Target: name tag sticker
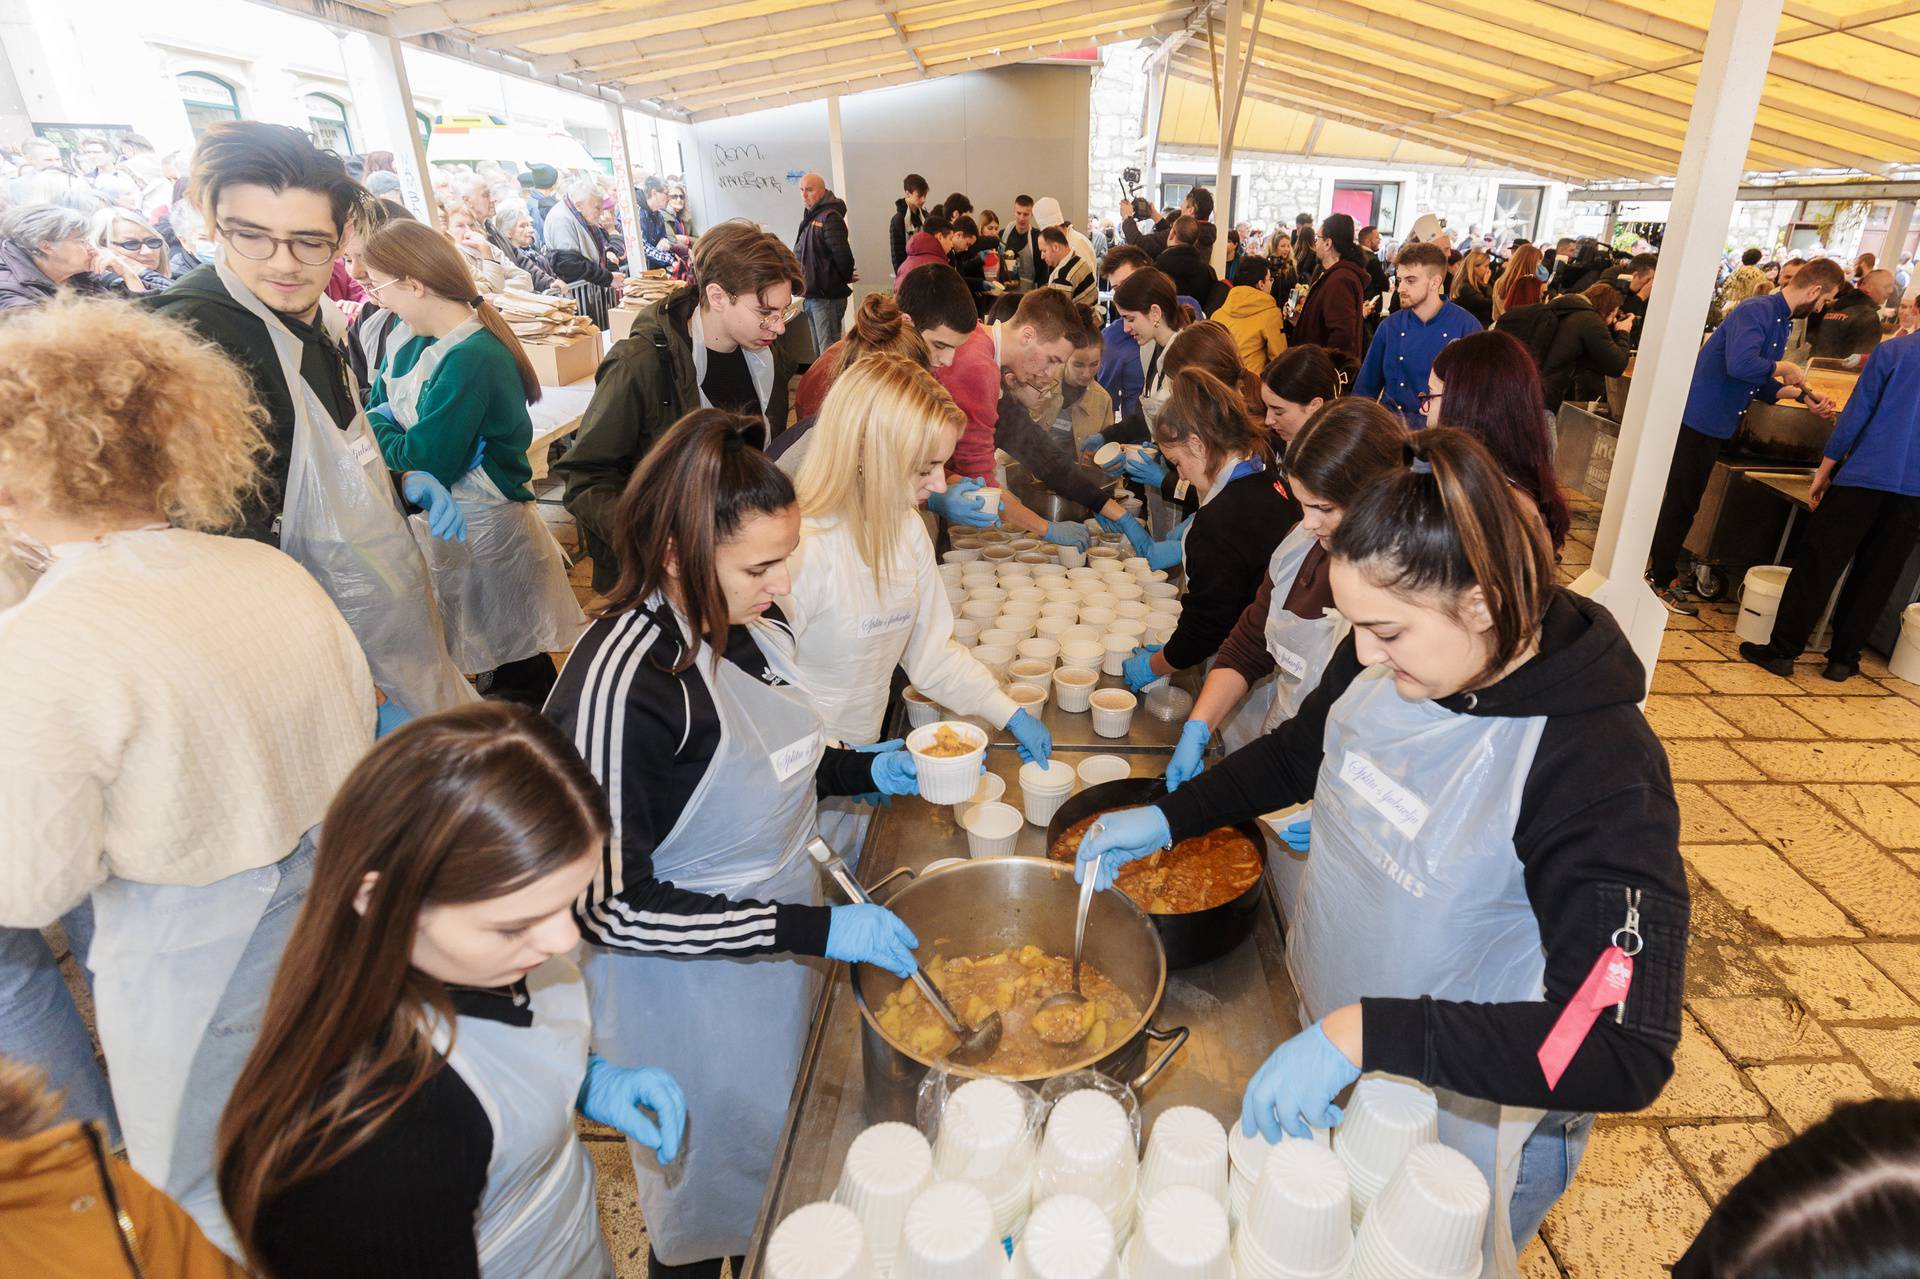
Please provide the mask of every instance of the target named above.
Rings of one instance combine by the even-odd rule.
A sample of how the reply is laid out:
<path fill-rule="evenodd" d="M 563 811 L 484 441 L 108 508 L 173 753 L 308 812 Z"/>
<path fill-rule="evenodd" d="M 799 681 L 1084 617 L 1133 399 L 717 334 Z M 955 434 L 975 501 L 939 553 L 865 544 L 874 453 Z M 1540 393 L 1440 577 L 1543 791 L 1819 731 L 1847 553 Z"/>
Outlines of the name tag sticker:
<path fill-rule="evenodd" d="M 1191 485 L 1186 479 L 1180 479 L 1175 486 L 1173 494 L 1173 500 L 1184 502 L 1191 491 Z"/>
<path fill-rule="evenodd" d="M 378 448 L 374 440 L 369 436 L 363 434 L 349 438 L 348 447 L 355 462 L 364 467 L 373 463 L 379 455 Z"/>
<path fill-rule="evenodd" d="M 772 753 L 769 758 L 777 780 L 783 783 L 812 763 L 821 746 L 821 735 L 816 731 Z"/>
<path fill-rule="evenodd" d="M 1421 798 L 1399 784 L 1373 763 L 1357 753 L 1349 751 L 1345 754 L 1340 771 L 1340 778 L 1409 840 L 1418 836 L 1430 814 L 1428 806 Z"/>
<path fill-rule="evenodd" d="M 902 608 L 889 611 L 862 615 L 857 623 L 857 637 L 861 639 L 873 638 L 906 629 L 911 626 L 914 616 L 914 609 Z"/>
<path fill-rule="evenodd" d="M 1285 674 L 1296 680 L 1303 679 L 1307 669 L 1306 659 L 1284 646 L 1273 645 L 1273 655 L 1277 665 Z"/>

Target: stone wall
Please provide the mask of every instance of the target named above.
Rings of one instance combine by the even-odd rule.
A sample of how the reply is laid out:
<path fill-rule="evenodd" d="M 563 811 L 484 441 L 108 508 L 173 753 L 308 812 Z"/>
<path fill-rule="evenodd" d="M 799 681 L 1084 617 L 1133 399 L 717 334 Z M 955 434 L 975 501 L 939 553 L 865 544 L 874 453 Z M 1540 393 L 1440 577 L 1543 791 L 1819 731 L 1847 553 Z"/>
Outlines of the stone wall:
<path fill-rule="evenodd" d="M 1089 116 L 1089 156 L 1088 195 L 1092 211 L 1104 220 L 1112 220 L 1120 202 L 1119 180 L 1124 168 L 1145 167 L 1147 146 L 1143 134 L 1146 116 L 1149 79 L 1147 68 L 1155 47 L 1148 41 L 1132 41 L 1100 47 L 1100 64 L 1093 75 Z"/>

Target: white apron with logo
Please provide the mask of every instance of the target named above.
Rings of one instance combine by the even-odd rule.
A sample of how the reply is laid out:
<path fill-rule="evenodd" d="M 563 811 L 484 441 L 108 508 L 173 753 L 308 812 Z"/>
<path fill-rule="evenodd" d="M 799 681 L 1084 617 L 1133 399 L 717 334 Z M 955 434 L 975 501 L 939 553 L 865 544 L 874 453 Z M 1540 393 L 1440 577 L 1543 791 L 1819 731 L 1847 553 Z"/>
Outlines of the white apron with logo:
<path fill-rule="evenodd" d="M 1513 839 L 1525 782 L 1546 720 L 1456 714 L 1431 701 L 1402 699 L 1389 672 L 1377 667 L 1361 674 L 1333 706 L 1326 725 L 1325 756 L 1314 794 L 1313 847 L 1288 940 L 1288 965 L 1310 1021 L 1367 996 L 1501 1002 L 1540 1000 L 1544 993 L 1544 951 Z M 1489 1103 L 1439 1089 L 1441 1140 L 1473 1159 L 1494 1191 L 1482 1268 L 1485 1279 L 1512 1279 L 1519 1271 L 1509 1218 L 1522 1148 L 1545 1112 Z"/>
<path fill-rule="evenodd" d="M 492 1149 L 475 1227 L 480 1273 L 484 1279 L 612 1279 L 613 1267 L 598 1221 L 592 1161 L 576 1133 L 574 1106 L 587 1066 L 590 1020 L 586 988 L 572 960 L 556 956 L 526 977 L 534 1023 L 519 1027 L 480 1016 L 459 1016 L 449 1049 L 445 1025 L 436 1026 L 433 1041 L 478 1100 L 492 1128 Z"/>
<path fill-rule="evenodd" d="M 222 259 L 215 262 L 219 278 L 232 297 L 266 326 L 294 407 L 294 426 L 278 545 L 308 570 L 334 600 L 360 643 L 379 689 L 417 716 L 474 701 L 477 696 L 448 655 L 437 610 L 432 606 L 429 576 L 395 492 L 393 480 L 365 418 L 351 371 L 341 368 L 356 414 L 344 430 L 335 428 L 331 415 L 301 375 L 301 343 L 232 272 Z M 344 334 L 345 323 L 329 301 L 322 297 L 317 315 L 335 342 Z"/>
<path fill-rule="evenodd" d="M 427 563 L 452 656 L 462 673 L 478 674 L 539 653 L 568 651 L 577 641 L 587 622 L 568 581 L 563 554 L 531 501 L 509 501 L 481 466 L 475 465 L 448 490 L 466 519 L 466 542 L 443 540 L 432 535 L 424 512 L 410 518 L 414 536 Z M 428 346 L 405 375 L 382 375 L 390 410 L 400 427 L 410 430 L 417 424 L 420 398 L 447 352 L 485 330 L 477 319 L 469 319 Z"/>
<path fill-rule="evenodd" d="M 617 1065 L 653 1065 L 671 1071 L 686 1091 L 689 1125 L 681 1157 L 664 1171 L 651 1150 L 628 1143 L 651 1245 L 664 1264 L 673 1265 L 744 1253 L 759 1209 L 825 969 L 821 961 L 781 956 L 749 957 L 644 955 L 590 946 L 584 965 L 592 1000 L 595 1050 Z M 815 830 L 815 774 L 824 752 L 823 726 L 775 627 L 753 622 L 752 634 L 785 686 L 771 686 L 722 658 L 716 670 L 703 643 L 693 666 L 707 684 L 720 722 L 720 745 L 677 824 L 653 851 L 654 874 L 684 889 L 780 903 L 821 904 L 819 882 L 803 847 Z"/>

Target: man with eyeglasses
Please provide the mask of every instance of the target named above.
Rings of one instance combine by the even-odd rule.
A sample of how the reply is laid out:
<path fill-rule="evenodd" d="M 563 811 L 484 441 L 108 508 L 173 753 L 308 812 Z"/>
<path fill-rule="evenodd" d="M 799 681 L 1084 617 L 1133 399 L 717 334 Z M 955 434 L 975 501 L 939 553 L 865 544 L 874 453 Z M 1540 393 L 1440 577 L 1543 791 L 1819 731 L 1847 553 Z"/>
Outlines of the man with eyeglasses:
<path fill-rule="evenodd" d="M 692 280 L 639 312 L 628 338 L 616 344 L 599 366 L 593 398 L 584 414 L 576 442 L 551 472 L 566 483 L 564 505 L 575 518 L 583 546 L 593 561 L 593 587 L 604 594 L 613 587 L 619 571 L 611 535 L 616 507 L 630 476 L 657 438 L 686 413 L 708 406 L 763 419 L 765 426 L 754 443 L 761 448 L 788 425 L 788 383 L 797 369 L 792 342 L 781 340 L 801 312 L 802 267 L 780 239 L 748 222 L 722 222 L 696 240 L 692 255 Z"/>

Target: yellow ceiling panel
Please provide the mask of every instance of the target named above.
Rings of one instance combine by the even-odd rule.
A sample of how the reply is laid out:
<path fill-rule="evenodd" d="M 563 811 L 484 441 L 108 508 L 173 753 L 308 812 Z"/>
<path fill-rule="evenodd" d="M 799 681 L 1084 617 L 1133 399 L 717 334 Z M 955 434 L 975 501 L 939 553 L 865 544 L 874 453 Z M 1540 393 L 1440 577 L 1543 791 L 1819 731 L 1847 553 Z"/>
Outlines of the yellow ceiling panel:
<path fill-rule="evenodd" d="M 1850 34 L 1836 33 L 1794 42 L 1784 52 L 1796 60 L 1836 70 L 1884 88 L 1909 93 L 1920 93 L 1920 59 Z"/>
<path fill-rule="evenodd" d="M 1494 95 L 1538 93 L 1552 86 L 1540 78 L 1460 53 L 1423 44 L 1395 31 L 1389 22 L 1365 31 L 1307 9 L 1287 9 L 1279 15 L 1270 4 L 1260 28 L 1265 34 L 1291 42 L 1309 52 L 1316 46 L 1358 58 L 1376 58 L 1385 69 L 1401 68 L 1426 74 L 1431 78 L 1450 79 Z"/>
<path fill-rule="evenodd" d="M 1397 138 L 1338 122 L 1325 122 L 1310 154 L 1318 158 L 1339 158 L 1385 162 L 1398 149 L 1407 150 L 1407 145 Z M 1461 162 L 1457 156 L 1453 163 Z"/>
<path fill-rule="evenodd" d="M 1566 70 L 1584 75 L 1605 75 L 1625 68 L 1610 39 L 1584 46 L 1574 41 L 1557 41 L 1518 30 L 1526 25 L 1518 21 L 1510 6 L 1503 6 L 1497 11 L 1514 20 L 1507 26 L 1476 16 L 1473 8 L 1412 1 L 1384 10 L 1400 20 L 1432 28 L 1539 60 L 1563 66 Z M 1538 32 L 1566 27 L 1564 21 L 1541 21 Z M 1673 53 L 1671 47 L 1660 45 L 1655 57 Z"/>

